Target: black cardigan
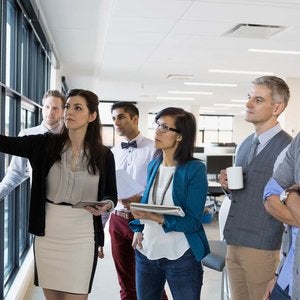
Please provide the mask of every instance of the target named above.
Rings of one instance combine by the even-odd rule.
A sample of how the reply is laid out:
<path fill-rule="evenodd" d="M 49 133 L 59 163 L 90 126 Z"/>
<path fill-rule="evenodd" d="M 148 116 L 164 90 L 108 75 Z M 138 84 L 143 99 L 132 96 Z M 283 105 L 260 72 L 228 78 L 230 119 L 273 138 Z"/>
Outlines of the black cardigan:
<path fill-rule="evenodd" d="M 20 137 L 8 137 L 0 134 L 0 152 L 28 158 L 32 167 L 32 178 L 31 197 L 29 217 L 29 232 L 38 236 L 43 236 L 45 233 L 45 214 L 46 192 L 46 178 L 50 169 L 55 162 L 52 158 L 52 161 L 49 154 L 49 147 L 56 137 L 54 134 L 46 133 L 47 134 L 35 135 L 31 135 Z M 112 153 L 107 147 L 106 149 L 104 172 L 100 176 L 98 187 L 98 201 L 105 199 L 111 199 L 116 206 L 117 200 L 117 195 L 114 158 Z M 95 241 L 98 246 L 103 246 L 104 242 L 104 235 L 101 216 L 94 216 Z"/>

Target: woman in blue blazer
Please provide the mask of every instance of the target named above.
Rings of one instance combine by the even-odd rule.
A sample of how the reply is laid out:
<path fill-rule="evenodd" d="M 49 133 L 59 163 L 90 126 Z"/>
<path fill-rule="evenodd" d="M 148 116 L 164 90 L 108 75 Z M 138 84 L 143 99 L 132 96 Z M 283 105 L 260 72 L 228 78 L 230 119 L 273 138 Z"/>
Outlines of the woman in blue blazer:
<path fill-rule="evenodd" d="M 185 214 L 183 217 L 177 215 L 161 214 L 132 209 L 135 220 L 131 222 L 130 226 L 135 233 L 133 242 L 133 246 L 136 250 L 136 276 L 137 294 L 139 300 L 160 300 L 167 280 L 174 300 L 184 299 L 195 300 L 200 299 L 201 288 L 203 279 L 203 272 L 201 259 L 209 253 L 208 242 L 201 221 L 208 188 L 206 170 L 205 165 L 199 160 L 192 157 L 196 133 L 196 122 L 194 116 L 180 108 L 170 107 L 159 112 L 155 119 L 155 145 L 159 152 L 158 157 L 149 163 L 147 183 L 141 202 L 156 205 L 171 205 L 180 206 Z"/>

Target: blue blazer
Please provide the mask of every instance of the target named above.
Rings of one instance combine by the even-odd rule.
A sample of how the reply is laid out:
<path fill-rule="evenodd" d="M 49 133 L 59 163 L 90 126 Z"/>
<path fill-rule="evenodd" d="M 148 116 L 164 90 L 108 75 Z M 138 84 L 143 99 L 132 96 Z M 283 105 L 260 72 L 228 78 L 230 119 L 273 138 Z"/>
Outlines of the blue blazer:
<path fill-rule="evenodd" d="M 208 186 L 206 170 L 205 164 L 195 158 L 182 165 L 178 165 L 176 168 L 173 180 L 173 188 L 172 193 L 174 205 L 181 207 L 185 213 L 184 217 L 169 215 L 164 215 L 164 219 L 163 230 L 166 232 L 176 231 L 184 233 L 196 259 L 199 261 L 209 253 L 209 247 L 205 232 L 201 221 L 207 195 Z M 151 161 L 148 166 L 147 175 L 147 184 L 142 198 L 140 203 L 148 203 L 150 189 L 152 185 L 159 167 L 162 161 L 162 158 L 158 158 Z M 129 225 L 134 232 L 141 232 L 144 227 L 139 220 L 132 220 Z"/>

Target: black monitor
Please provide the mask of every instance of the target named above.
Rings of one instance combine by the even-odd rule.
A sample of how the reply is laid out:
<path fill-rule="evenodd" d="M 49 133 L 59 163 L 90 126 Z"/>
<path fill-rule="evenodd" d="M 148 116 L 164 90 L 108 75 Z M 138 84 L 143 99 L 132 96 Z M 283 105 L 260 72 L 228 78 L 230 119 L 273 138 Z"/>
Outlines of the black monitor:
<path fill-rule="evenodd" d="M 233 156 L 231 155 L 207 155 L 206 159 L 207 173 L 208 174 L 216 174 L 216 175 L 220 173 L 220 170 L 225 169 L 233 165 Z"/>
<path fill-rule="evenodd" d="M 204 153 L 204 147 L 194 147 L 194 153 Z"/>

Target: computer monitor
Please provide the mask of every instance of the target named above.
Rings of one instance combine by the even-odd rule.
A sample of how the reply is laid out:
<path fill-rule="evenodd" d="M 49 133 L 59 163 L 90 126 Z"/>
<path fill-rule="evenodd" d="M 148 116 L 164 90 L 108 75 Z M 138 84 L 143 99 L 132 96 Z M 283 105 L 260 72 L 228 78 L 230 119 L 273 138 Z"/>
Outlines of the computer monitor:
<path fill-rule="evenodd" d="M 207 174 L 214 174 L 216 175 L 220 173 L 220 170 L 225 169 L 233 165 L 233 155 L 207 155 L 206 160 Z"/>

